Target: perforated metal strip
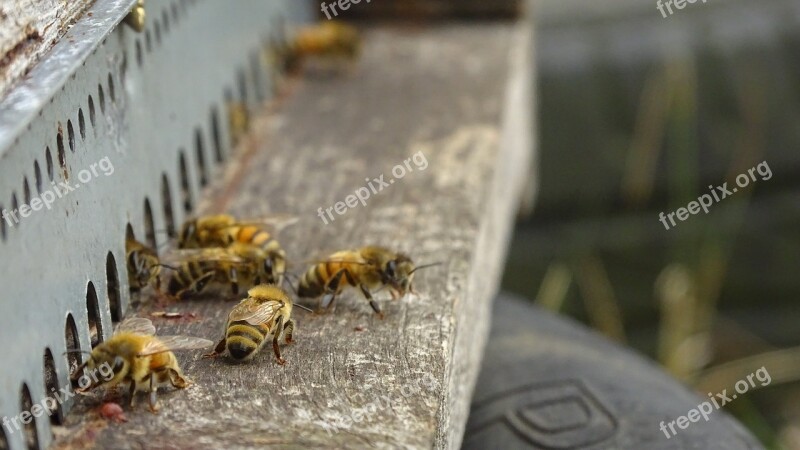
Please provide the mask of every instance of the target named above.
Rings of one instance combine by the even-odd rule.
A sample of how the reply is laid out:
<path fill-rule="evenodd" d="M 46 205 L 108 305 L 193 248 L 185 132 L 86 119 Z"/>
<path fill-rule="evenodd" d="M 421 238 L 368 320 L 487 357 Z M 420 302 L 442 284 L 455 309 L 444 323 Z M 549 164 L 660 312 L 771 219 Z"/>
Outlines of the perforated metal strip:
<path fill-rule="evenodd" d="M 58 389 L 68 387 L 69 364 L 78 365 L 81 354 L 64 355 L 67 348 L 90 350 L 90 328 L 107 339 L 114 323 L 124 314 L 129 301 L 124 242 L 127 228 L 140 240 L 159 246 L 169 236 L 159 230 L 173 231 L 196 204 L 200 190 L 231 153 L 227 103 L 240 101 L 252 108 L 272 93 L 272 70 L 264 52 L 282 36 L 285 25 L 309 18 L 308 2 L 293 0 L 239 0 L 232 2 L 205 0 L 146 0 L 146 28 L 141 34 L 120 23 L 133 5 L 135 0 L 97 0 L 87 13 L 0 104 L 0 213 L 5 209 L 8 220 L 0 220 L 0 343 L 0 418 L 12 419 Z M 44 415 L 19 431 L 12 425 L 0 434 L 0 449 L 45 448 L 51 440 L 50 420 Z M 54 420 L 60 420 L 73 403 L 68 400 L 60 406 Z M 10 215 L 15 208 L 18 224 Z"/>

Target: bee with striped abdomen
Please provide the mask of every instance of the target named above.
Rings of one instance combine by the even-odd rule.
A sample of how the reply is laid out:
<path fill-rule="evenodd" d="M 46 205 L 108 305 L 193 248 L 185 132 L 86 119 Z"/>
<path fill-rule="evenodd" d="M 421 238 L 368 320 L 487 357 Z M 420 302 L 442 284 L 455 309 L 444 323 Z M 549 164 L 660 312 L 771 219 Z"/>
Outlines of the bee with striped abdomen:
<path fill-rule="evenodd" d="M 280 285 L 286 268 L 286 254 L 276 238 L 277 233 L 282 229 L 296 222 L 298 218 L 291 216 L 275 215 L 262 218 L 240 221 L 231 215 L 222 214 L 201 217 L 187 221 L 183 226 L 179 237 L 178 246 L 183 249 L 222 247 L 230 247 L 237 243 L 255 246 L 266 252 L 267 263 L 269 267 L 267 275 L 261 282 Z"/>
<path fill-rule="evenodd" d="M 109 388 L 122 383 L 129 386 L 131 408 L 135 405 L 136 393 L 141 391 L 148 392 L 150 410 L 155 413 L 158 409 L 157 396 L 157 389 L 162 386 L 170 386 L 181 389 L 190 385 L 191 381 L 183 375 L 173 351 L 203 349 L 211 346 L 214 342 L 204 339 L 186 336 L 155 336 L 155 328 L 150 320 L 145 318 L 131 318 L 120 324 L 111 339 L 94 347 L 87 360 L 70 376 L 74 380 L 78 379 L 85 368 L 93 372 L 102 366 L 111 368 L 111 373 L 105 379 L 81 388 L 80 393 L 101 386 Z"/>
<path fill-rule="evenodd" d="M 337 252 L 310 267 L 301 278 L 298 287 L 298 295 L 302 297 L 322 297 L 320 305 L 322 309 L 327 309 L 344 287 L 349 286 L 359 288 L 375 312 L 382 318 L 383 314 L 372 294 L 373 290 L 389 287 L 393 300 L 410 292 L 414 293 L 412 282 L 414 274 L 417 270 L 438 264 L 431 264 L 417 267 L 408 256 L 382 247 L 369 246 L 358 249 Z"/>
<path fill-rule="evenodd" d="M 177 266 L 168 284 L 168 293 L 179 299 L 190 293 L 199 294 L 205 291 L 211 285 L 221 286 L 229 285 L 233 295 L 237 295 L 242 287 L 248 289 L 265 281 L 272 280 L 275 272 L 273 261 L 263 249 L 248 244 L 235 243 L 229 247 L 179 250 L 169 256 L 176 260 Z"/>
<path fill-rule="evenodd" d="M 285 291 L 274 285 L 260 285 L 248 291 L 248 296 L 235 306 L 229 314 L 225 327 L 224 336 L 213 352 L 204 357 L 216 357 L 226 352 L 234 361 L 241 362 L 248 361 L 253 358 L 272 335 L 273 351 L 277 359 L 278 364 L 282 365 L 287 362 L 281 356 L 279 342 L 281 335 L 285 337 L 286 344 L 291 344 L 295 323 L 291 316 L 293 302 Z"/>

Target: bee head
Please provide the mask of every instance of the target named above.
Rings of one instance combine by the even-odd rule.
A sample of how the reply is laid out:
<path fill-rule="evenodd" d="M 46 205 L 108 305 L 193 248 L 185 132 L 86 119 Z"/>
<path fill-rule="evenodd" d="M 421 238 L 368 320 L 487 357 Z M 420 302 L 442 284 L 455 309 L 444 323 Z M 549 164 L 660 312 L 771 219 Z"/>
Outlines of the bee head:
<path fill-rule="evenodd" d="M 107 343 L 99 344 L 92 352 L 83 352 L 89 355 L 87 359 L 70 377 L 73 381 L 79 381 L 81 389 L 88 390 L 105 383 L 115 384 L 121 381 L 128 374 L 129 368 L 129 363 L 123 358 L 115 354 L 111 349 Z M 80 350 L 68 350 L 68 352 L 80 352 Z M 84 378 L 87 382 L 83 383 Z"/>
<path fill-rule="evenodd" d="M 413 273 L 415 270 L 414 262 L 407 256 L 400 254 L 394 259 L 389 260 L 385 265 L 383 272 L 384 272 L 384 282 L 399 291 L 401 295 L 405 295 L 405 293 L 410 291 L 412 287 Z"/>
<path fill-rule="evenodd" d="M 86 367 L 91 371 L 98 371 L 104 382 L 119 382 L 126 376 L 130 368 L 127 360 L 114 352 L 105 344 L 99 344 L 92 352 L 91 356 L 86 363 Z"/>
<path fill-rule="evenodd" d="M 134 251 L 129 254 L 128 259 L 128 265 L 130 272 L 136 280 L 136 281 L 139 286 L 144 286 L 147 282 L 149 278 L 149 271 L 144 269 L 144 259 L 140 255 L 138 251 Z"/>
<path fill-rule="evenodd" d="M 383 274 L 384 282 L 396 290 L 402 296 L 409 292 L 414 293 L 412 281 L 413 281 L 414 273 L 418 270 L 440 265 L 440 262 L 416 266 L 408 256 L 401 254 L 386 263 Z"/>

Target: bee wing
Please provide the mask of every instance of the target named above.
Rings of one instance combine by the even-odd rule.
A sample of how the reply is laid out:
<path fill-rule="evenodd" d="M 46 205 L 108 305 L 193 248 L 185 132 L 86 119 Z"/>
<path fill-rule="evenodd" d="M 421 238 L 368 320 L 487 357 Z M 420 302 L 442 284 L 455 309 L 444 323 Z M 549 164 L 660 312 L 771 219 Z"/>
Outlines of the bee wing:
<path fill-rule="evenodd" d="M 273 214 L 267 216 L 237 220 L 235 226 L 241 226 L 252 225 L 266 227 L 268 231 L 272 232 L 272 234 L 276 234 L 299 221 L 299 217 L 287 214 Z"/>
<path fill-rule="evenodd" d="M 276 314 L 284 305 L 284 301 L 272 300 L 261 303 L 256 303 L 248 301 L 244 301 L 240 303 L 233 309 L 229 315 L 229 321 L 245 321 L 252 325 L 260 325 L 268 322 L 274 318 Z"/>
<path fill-rule="evenodd" d="M 159 336 L 149 341 L 136 356 L 147 356 L 170 351 L 192 350 L 203 349 L 213 346 L 213 342 L 206 339 L 188 336 L 178 335 L 172 336 Z"/>
<path fill-rule="evenodd" d="M 369 265 L 369 263 L 364 261 L 357 261 L 348 259 L 326 258 L 322 258 L 318 259 L 314 259 L 302 261 L 296 264 L 309 265 L 314 265 L 326 263 L 343 263 L 357 265 Z"/>
<path fill-rule="evenodd" d="M 146 318 L 135 317 L 124 320 L 115 330 L 115 334 L 125 332 L 143 335 L 155 335 L 156 329 L 150 320 Z"/>
<path fill-rule="evenodd" d="M 162 260 L 175 265 L 188 261 L 198 261 L 198 260 L 219 262 L 242 263 L 246 262 L 244 259 L 230 252 L 223 248 L 199 248 L 197 249 L 181 249 L 175 250 L 166 255 Z"/>

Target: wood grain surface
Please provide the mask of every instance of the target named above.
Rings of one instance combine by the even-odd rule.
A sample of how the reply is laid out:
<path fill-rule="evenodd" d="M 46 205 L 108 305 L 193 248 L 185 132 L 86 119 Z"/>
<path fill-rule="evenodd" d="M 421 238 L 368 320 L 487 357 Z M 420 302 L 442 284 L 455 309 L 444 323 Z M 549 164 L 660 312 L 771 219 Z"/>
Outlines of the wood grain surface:
<path fill-rule="evenodd" d="M 3 0 L 0 4 L 0 96 L 4 95 L 7 89 L 25 73 L 56 41 L 94 0 Z"/>
<path fill-rule="evenodd" d="M 297 274 L 306 267 L 301 263 L 335 250 L 378 244 L 407 252 L 419 264 L 441 261 L 445 264 L 419 272 L 414 284 L 421 295 L 391 301 L 386 290 L 378 295 L 387 318 L 379 320 L 359 293 L 348 290 L 329 314 L 314 315 L 295 309 L 295 343 L 282 348 L 287 364 L 280 367 L 267 347 L 249 364 L 233 365 L 224 359 L 203 360 L 199 352 L 179 354 L 185 373 L 197 383 L 184 391 L 161 393 L 162 413 L 149 414 L 141 401 L 138 409 L 126 412 L 130 422 L 115 425 L 98 417 L 101 395 L 82 398 L 63 427 L 56 427 L 56 448 L 171 448 L 180 449 L 253 448 L 457 448 L 460 444 L 490 322 L 491 303 L 497 289 L 520 193 L 530 172 L 529 118 L 525 70 L 530 40 L 527 28 L 506 23 L 482 24 L 440 25 L 428 28 L 379 27 L 365 32 L 365 52 L 358 66 L 342 76 L 307 76 L 290 82 L 286 96 L 255 121 L 252 134 L 206 195 L 201 212 L 229 211 L 244 217 L 284 212 L 298 216 L 300 222 L 282 232 L 281 239 Z M 162 310 L 184 313 L 182 319 L 152 318 L 160 335 L 185 334 L 218 340 L 234 299 L 210 298 L 160 306 L 148 298 L 130 315 L 146 316 Z M 382 175 L 387 184 L 370 198 L 326 225 L 317 212 L 329 208 Z M 396 165 L 406 168 L 402 178 Z M 299 301 L 313 307 L 313 299 Z"/>

